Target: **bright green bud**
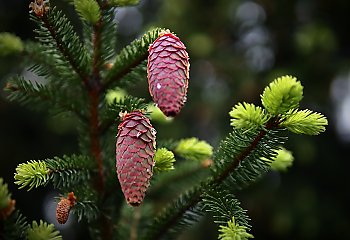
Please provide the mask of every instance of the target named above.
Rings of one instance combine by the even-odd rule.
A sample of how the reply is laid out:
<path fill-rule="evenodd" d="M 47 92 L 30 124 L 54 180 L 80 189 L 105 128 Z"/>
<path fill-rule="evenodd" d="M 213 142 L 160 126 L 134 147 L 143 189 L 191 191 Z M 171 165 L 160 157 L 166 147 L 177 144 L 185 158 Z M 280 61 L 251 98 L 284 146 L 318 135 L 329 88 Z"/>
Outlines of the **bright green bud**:
<path fill-rule="evenodd" d="M 238 225 L 240 224 L 235 223 L 235 219 L 236 218 L 232 217 L 232 220 L 228 221 L 228 225 L 226 226 L 224 226 L 220 225 L 219 233 L 220 232 L 218 239 L 221 240 L 247 240 L 255 237 L 251 234 L 247 232 L 247 227 L 243 226 Z"/>
<path fill-rule="evenodd" d="M 20 185 L 19 189 L 29 186 L 29 187 L 28 191 L 32 189 L 33 187 L 37 187 L 43 185 L 45 185 L 49 179 L 49 174 L 50 170 L 47 167 L 45 162 L 43 161 L 35 161 L 33 160 L 26 163 L 19 164 L 16 169 L 16 172 L 14 177 L 16 181 L 15 180 L 15 184 Z"/>
<path fill-rule="evenodd" d="M 74 5 L 76 10 L 80 16 L 82 20 L 84 20 L 92 24 L 96 24 L 99 20 L 101 16 L 100 11 L 99 5 L 98 5 L 97 1 L 93 0 L 74 0 Z"/>
<path fill-rule="evenodd" d="M 246 103 L 244 102 L 243 104 L 239 103 L 233 107 L 233 109 L 228 114 L 232 117 L 231 121 L 231 125 L 237 128 L 243 129 L 252 130 L 259 128 L 262 128 L 266 122 L 267 122 L 269 117 L 268 116 L 261 107 L 256 106 L 253 104 Z"/>
<path fill-rule="evenodd" d="M 270 165 L 273 170 L 280 171 L 287 171 L 287 168 L 291 166 L 293 164 L 294 158 L 291 151 L 286 150 L 285 148 L 281 148 L 281 149 L 277 151 L 277 155 L 273 160 Z"/>
<path fill-rule="evenodd" d="M 291 111 L 287 114 L 285 116 L 282 120 L 281 126 L 285 127 L 292 132 L 299 134 L 313 135 L 317 135 L 320 133 L 325 131 L 325 126 L 329 124 L 326 117 L 319 113 L 310 111 L 311 110 L 305 109 L 307 110 L 297 110 Z"/>
<path fill-rule="evenodd" d="M 154 170 L 156 173 L 159 172 L 169 171 L 174 169 L 174 165 L 175 159 L 173 152 L 170 151 L 165 148 L 164 148 L 157 149 L 154 158 L 155 163 Z"/>
<path fill-rule="evenodd" d="M 49 224 L 40 220 L 40 224 L 38 225 L 36 221 L 33 221 L 32 226 L 28 228 L 27 233 L 27 239 L 30 240 L 62 240 L 62 238 L 58 230 L 55 229 L 53 224 Z"/>
<path fill-rule="evenodd" d="M 18 37 L 10 33 L 4 32 L 2 33 L 0 33 L 0 56 L 7 56 L 13 54 L 19 53 L 23 51 L 24 47 L 22 40 Z"/>
<path fill-rule="evenodd" d="M 150 112 L 150 117 L 152 121 L 155 121 L 161 123 L 169 123 L 173 121 L 173 118 L 171 117 L 167 117 L 158 107 L 153 104 L 149 104 L 147 108 L 147 111 Z"/>
<path fill-rule="evenodd" d="M 126 91 L 120 88 L 116 88 L 116 89 L 108 91 L 105 97 L 108 105 L 112 105 L 114 101 L 115 102 L 119 102 L 123 100 L 126 96 L 127 95 Z"/>
<path fill-rule="evenodd" d="M 0 211 L 8 206 L 9 202 L 11 199 L 11 193 L 9 193 L 8 189 L 8 185 L 5 183 L 4 182 L 2 178 L 0 178 Z"/>
<path fill-rule="evenodd" d="M 131 6 L 139 4 L 140 0 L 110 0 L 109 3 L 112 6 L 118 7 Z"/>
<path fill-rule="evenodd" d="M 261 96 L 262 103 L 268 112 L 275 115 L 283 114 L 290 110 L 298 107 L 300 102 L 303 97 L 303 87 L 299 81 L 297 81 L 295 77 L 289 76 L 288 75 L 276 79 L 267 86 Z"/>
<path fill-rule="evenodd" d="M 211 157 L 213 153 L 213 147 L 205 141 L 201 141 L 196 138 L 190 138 L 188 139 L 184 139 L 180 140 L 180 141 L 175 149 L 175 153 L 180 156 L 186 159 L 192 160 L 199 161 L 205 160 Z"/>

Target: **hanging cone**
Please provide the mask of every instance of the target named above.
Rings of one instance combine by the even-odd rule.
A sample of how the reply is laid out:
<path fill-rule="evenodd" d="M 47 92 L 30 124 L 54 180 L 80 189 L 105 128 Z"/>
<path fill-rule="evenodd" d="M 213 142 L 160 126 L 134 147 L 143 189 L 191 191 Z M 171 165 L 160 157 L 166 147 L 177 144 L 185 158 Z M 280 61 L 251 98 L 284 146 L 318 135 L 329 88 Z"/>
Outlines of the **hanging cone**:
<path fill-rule="evenodd" d="M 144 116 L 141 111 L 135 111 L 124 115 L 122 121 L 118 127 L 118 131 L 116 147 L 116 169 L 119 181 L 126 200 L 131 206 L 137 206 L 141 204 L 145 196 L 145 193 L 150 183 L 150 180 L 153 174 L 154 161 L 153 159 L 155 151 L 155 137 L 156 131 L 152 126 L 148 118 Z"/>
<path fill-rule="evenodd" d="M 149 91 L 154 101 L 161 110 L 166 116 L 176 116 L 180 111 L 186 101 L 189 76 L 189 57 L 184 44 L 180 40 L 180 39 L 170 32 L 165 32 L 160 34 L 160 35 L 149 48 L 149 52 L 147 69 L 148 75 Z"/>

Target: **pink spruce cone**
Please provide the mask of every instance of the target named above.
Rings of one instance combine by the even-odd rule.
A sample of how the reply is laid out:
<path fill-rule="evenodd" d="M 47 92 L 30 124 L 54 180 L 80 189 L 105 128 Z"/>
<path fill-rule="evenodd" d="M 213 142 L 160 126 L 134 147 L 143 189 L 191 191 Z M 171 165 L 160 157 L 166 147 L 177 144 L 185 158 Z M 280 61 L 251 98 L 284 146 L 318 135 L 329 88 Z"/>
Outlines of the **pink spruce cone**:
<path fill-rule="evenodd" d="M 148 75 L 149 91 L 154 101 L 161 110 L 166 116 L 176 116 L 180 111 L 186 101 L 189 76 L 189 57 L 184 44 L 180 40 L 180 39 L 170 32 L 166 32 L 160 34 L 160 35 L 149 48 L 148 64 L 147 69 Z"/>
<path fill-rule="evenodd" d="M 141 204 L 145 196 L 145 193 L 150 183 L 150 180 L 153 174 L 155 146 L 155 137 L 156 131 L 152 126 L 148 118 L 144 116 L 142 112 L 138 110 L 124 115 L 122 121 L 118 127 L 118 131 L 116 147 L 116 169 L 119 181 L 126 200 L 131 206 L 137 206 Z"/>

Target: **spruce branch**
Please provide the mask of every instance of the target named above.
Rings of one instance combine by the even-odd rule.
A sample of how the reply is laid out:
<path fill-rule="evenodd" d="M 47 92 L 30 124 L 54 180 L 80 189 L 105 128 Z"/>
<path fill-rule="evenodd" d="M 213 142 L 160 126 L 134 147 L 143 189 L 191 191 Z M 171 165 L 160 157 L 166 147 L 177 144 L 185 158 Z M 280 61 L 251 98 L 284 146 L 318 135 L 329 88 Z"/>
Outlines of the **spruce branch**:
<path fill-rule="evenodd" d="M 272 170 L 284 172 L 288 170 L 286 169 L 291 166 L 293 163 L 294 158 L 291 151 L 289 151 L 286 149 L 282 147 L 280 148 L 282 149 L 277 150 L 277 154 L 275 158 L 271 161 L 269 161 Z"/>
<path fill-rule="evenodd" d="M 214 222 L 219 225 L 224 225 L 234 217 L 238 225 L 246 227 L 249 231 L 251 226 L 249 224 L 250 219 L 246 214 L 247 211 L 242 208 L 238 199 L 231 193 L 227 190 L 222 189 L 219 187 L 210 190 L 204 193 L 202 197 L 203 197 L 204 209 L 208 212 L 212 213 L 214 218 Z"/>
<path fill-rule="evenodd" d="M 155 41 L 161 31 L 165 30 L 160 28 L 156 28 L 151 30 L 146 33 L 139 39 L 133 41 L 129 45 L 122 49 L 118 55 L 117 55 L 115 60 L 113 66 L 108 73 L 103 84 L 103 89 L 107 89 L 115 82 L 120 80 L 124 76 L 130 72 L 134 68 L 147 59 L 148 53 L 148 48 L 151 43 Z"/>
<path fill-rule="evenodd" d="M 5 183 L 4 182 L 2 178 L 0 178 L 0 221 L 6 220 L 13 212 L 15 209 L 15 205 L 16 201 L 12 199 L 11 198 L 11 194 L 8 190 L 8 185 Z"/>
<path fill-rule="evenodd" d="M 8 56 L 14 54 L 22 53 L 24 49 L 24 45 L 20 38 L 10 33 L 5 32 L 1 32 L 3 33 L 0 33 L 0 56 L 3 57 Z"/>
<path fill-rule="evenodd" d="M 88 63 L 89 61 L 86 49 L 84 47 L 80 41 L 79 38 L 73 29 L 73 27 L 69 21 L 62 12 L 58 10 L 54 7 L 49 9 L 46 13 L 41 16 L 34 14 L 31 15 L 32 20 L 38 24 L 39 28 L 35 32 L 38 34 L 37 39 L 45 46 L 47 46 L 47 51 L 53 51 L 53 49 L 57 49 L 60 57 L 60 63 L 65 62 L 69 63 L 71 67 L 74 71 L 84 83 L 88 87 L 90 87 L 87 78 L 88 73 L 89 69 Z"/>
<path fill-rule="evenodd" d="M 43 161 L 36 161 L 32 160 L 28 162 L 20 164 L 17 166 L 15 176 L 14 175 L 15 181 L 16 179 L 15 184 L 20 185 L 20 189 L 29 186 L 28 191 L 35 187 L 36 188 L 39 186 L 44 185 L 48 182 L 50 170 L 47 167 L 46 163 Z"/>
<path fill-rule="evenodd" d="M 280 139 L 271 141 L 271 137 L 265 138 L 264 142 L 265 144 L 260 144 L 260 141 L 267 135 L 268 131 L 278 127 L 278 123 L 275 118 L 271 118 L 266 124 L 264 129 L 259 132 L 253 137 L 247 138 L 253 140 L 248 143 L 246 143 L 242 146 L 239 146 L 239 151 L 228 152 L 233 146 L 235 143 L 226 139 L 220 147 L 219 153 L 214 156 L 214 162 L 223 160 L 219 158 L 224 157 L 231 160 L 222 165 L 214 171 L 213 176 L 207 180 L 202 182 L 200 187 L 196 187 L 175 201 L 172 206 L 166 208 L 165 212 L 156 217 L 150 228 L 154 230 L 149 230 L 146 239 L 160 239 L 174 225 L 182 219 L 186 220 L 186 216 L 184 214 L 197 206 L 197 204 L 201 202 L 203 193 L 212 188 L 221 185 L 239 167 L 241 162 L 249 164 L 249 159 L 259 159 L 260 154 L 268 158 L 274 155 L 275 148 L 269 146 L 265 147 L 266 143 L 271 143 L 273 146 L 277 144 L 276 141 L 280 144 Z M 251 181 L 260 176 L 268 170 L 268 165 L 266 162 L 266 167 L 258 168 L 251 166 L 252 171 L 249 172 L 252 174 L 256 171 L 252 178 L 247 176 L 241 180 L 249 179 Z M 244 136 L 244 133 L 240 132 L 239 136 Z M 255 152 L 258 147 L 262 151 Z M 260 162 L 264 162 L 262 159 Z M 158 228 L 160 224 L 161 228 Z"/>
<path fill-rule="evenodd" d="M 27 230 L 28 228 L 28 224 L 26 218 L 17 210 L 16 210 L 5 220 L 0 225 L 0 239 L 26 239 Z"/>
<path fill-rule="evenodd" d="M 173 199 L 177 197 L 182 193 L 196 186 L 210 175 L 209 166 L 205 161 L 201 162 L 195 161 L 180 161 L 176 162 L 174 170 L 166 172 L 161 172 L 153 177 L 152 183 L 147 193 L 148 197 L 155 200 L 159 200 L 159 196 L 162 195 L 167 199 Z"/>
<path fill-rule="evenodd" d="M 253 104 L 245 103 L 239 103 L 233 107 L 233 109 L 228 114 L 232 117 L 231 121 L 231 125 L 235 127 L 236 128 L 242 128 L 248 130 L 254 130 L 260 128 L 262 128 L 266 122 L 267 122 L 269 117 L 262 108 Z"/>
<path fill-rule="evenodd" d="M 148 227 L 146 231 L 141 239 L 146 240 L 153 240 L 162 239 L 166 233 L 173 234 L 180 231 L 198 221 L 201 214 L 201 206 L 196 207 L 198 203 L 201 199 L 201 194 L 205 185 L 200 187 L 196 187 L 189 191 L 183 194 L 176 200 L 164 209 L 152 222 Z M 182 221 L 180 220 L 185 219 Z"/>
<path fill-rule="evenodd" d="M 61 158 L 56 157 L 52 159 L 47 159 L 43 161 L 37 161 L 33 160 L 18 165 L 14 176 L 15 180 L 15 184 L 19 185 L 20 189 L 28 186 L 28 191 L 34 188 L 45 185 L 51 180 L 55 188 L 68 188 L 76 185 L 85 182 L 90 179 L 90 173 L 93 169 L 93 165 L 88 157 L 84 156 L 73 155 L 72 157 L 64 156 Z"/>
<path fill-rule="evenodd" d="M 211 145 L 204 141 L 196 138 L 189 138 L 187 139 L 181 139 L 178 143 L 177 147 L 174 150 L 175 153 L 181 157 L 185 159 L 196 161 L 201 161 L 207 159 L 211 157 L 213 153 L 213 148 Z"/>
<path fill-rule="evenodd" d="M 135 5 L 139 4 L 140 0 L 109 0 L 108 2 L 109 6 L 118 7 L 132 6 Z"/>
<path fill-rule="evenodd" d="M 272 118 L 265 124 L 264 129 L 254 134 L 250 133 L 246 135 L 242 132 L 234 132 L 226 139 L 222 143 L 215 157 L 217 164 L 214 170 L 216 176 L 214 181 L 215 185 L 219 184 L 225 180 L 246 158 L 256 160 L 260 157 L 265 157 L 269 159 L 276 155 L 275 151 L 279 149 L 279 145 L 276 144 L 283 142 L 283 137 L 282 139 L 275 137 L 276 133 L 272 130 L 278 128 L 278 122 L 277 118 Z M 242 183 L 246 182 L 247 178 L 243 178 L 247 173 L 243 175 L 238 173 L 243 179 Z M 251 165 L 252 169 L 249 174 L 255 174 L 254 165 Z M 266 171 L 269 169 L 261 165 L 260 167 Z M 236 141 L 244 145 L 235 144 Z M 243 166 L 241 169 L 246 170 Z M 244 139 L 238 139 L 242 137 Z M 261 160 L 260 163 L 264 163 Z"/>
<path fill-rule="evenodd" d="M 316 135 L 320 134 L 320 133 L 325 131 L 325 126 L 329 124 L 325 116 L 319 113 L 306 109 L 307 110 L 302 110 L 294 109 L 285 114 L 282 119 L 280 124 L 282 127 L 286 127 L 288 130 L 297 134 Z"/>
<path fill-rule="evenodd" d="M 96 24 L 99 20 L 101 16 L 100 11 L 99 4 L 94 0 L 74 0 L 74 4 L 75 8 L 82 20 L 86 21 L 92 24 Z"/>
<path fill-rule="evenodd" d="M 27 239 L 30 240 L 62 240 L 62 236 L 60 235 L 59 231 L 55 229 L 53 224 L 49 224 L 40 220 L 39 224 L 35 221 L 34 220 L 31 226 L 27 231 Z"/>
<path fill-rule="evenodd" d="M 147 108 L 147 104 L 145 103 L 145 99 L 134 97 L 130 95 L 128 95 L 121 99 L 115 99 L 110 105 L 106 105 L 104 106 L 105 108 L 103 114 L 102 112 L 101 122 L 99 127 L 101 135 L 106 133 L 111 126 L 116 123 L 116 119 L 119 117 L 119 113 L 124 112 L 128 112 L 128 113 L 132 112 L 136 110 L 140 110 L 146 112 Z"/>
<path fill-rule="evenodd" d="M 227 222 L 227 226 L 221 225 L 219 231 L 220 233 L 218 239 L 221 240 L 247 240 L 254 237 L 252 234 L 248 233 L 247 232 L 247 228 L 246 226 L 242 226 L 237 223 L 234 216 L 231 220 Z"/>
<path fill-rule="evenodd" d="M 78 200 L 72 209 L 72 213 L 77 216 L 77 219 L 79 223 L 83 218 L 87 219 L 88 222 L 91 222 L 97 219 L 97 218 L 100 213 L 98 207 L 94 201 L 86 200 Z"/>
<path fill-rule="evenodd" d="M 165 148 L 158 148 L 154 156 L 154 160 L 155 164 L 154 169 L 155 174 L 161 172 L 167 171 L 174 170 L 174 162 L 176 161 L 173 153 Z"/>
<path fill-rule="evenodd" d="M 263 105 L 267 111 L 275 116 L 279 114 L 283 114 L 290 110 L 298 107 L 300 102 L 303 97 L 303 87 L 299 81 L 295 77 L 286 75 L 288 76 L 283 76 L 276 79 L 269 84 L 265 89 L 261 96 L 261 100 Z"/>
<path fill-rule="evenodd" d="M 94 167 L 95 165 L 91 158 L 83 155 L 76 155 L 68 156 L 64 155 L 62 158 L 56 157 L 52 159 L 46 159 L 45 161 L 47 166 L 50 171 L 50 178 L 55 188 L 64 189 L 70 188 L 87 182 L 90 180 L 91 175 L 94 171 Z"/>
<path fill-rule="evenodd" d="M 74 101 L 70 101 L 67 97 L 52 89 L 49 84 L 45 85 L 36 82 L 32 82 L 23 78 L 23 77 L 18 76 L 10 79 L 7 83 L 5 87 L 5 91 L 9 93 L 7 97 L 10 101 L 15 101 L 33 108 L 46 108 L 50 107 L 50 111 L 63 112 L 67 111 L 71 112 L 81 119 L 86 120 L 84 108 L 80 108 L 80 104 L 76 104 Z"/>

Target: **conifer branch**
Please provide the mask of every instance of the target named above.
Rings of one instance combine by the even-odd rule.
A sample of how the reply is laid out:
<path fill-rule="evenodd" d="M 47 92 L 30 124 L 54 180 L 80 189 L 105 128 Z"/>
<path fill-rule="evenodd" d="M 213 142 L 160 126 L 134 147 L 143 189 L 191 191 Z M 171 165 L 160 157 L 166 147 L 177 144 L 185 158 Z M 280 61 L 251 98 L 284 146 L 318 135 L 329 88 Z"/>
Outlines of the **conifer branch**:
<path fill-rule="evenodd" d="M 55 7 L 54 7 L 40 17 L 33 16 L 34 21 L 38 22 L 43 28 L 40 28 L 36 31 L 39 35 L 38 39 L 44 44 L 53 44 L 47 39 L 49 35 L 55 43 L 56 47 L 62 55 L 62 56 L 69 64 L 86 86 L 89 86 L 86 69 L 87 65 L 87 54 L 85 49 L 80 42 L 78 37 L 74 31 L 67 18 L 60 11 L 56 11 Z M 66 35 L 70 35 L 68 39 Z"/>
<path fill-rule="evenodd" d="M 143 35 L 140 39 L 136 39 L 123 49 L 120 52 L 116 57 L 115 61 L 112 68 L 107 75 L 104 83 L 103 84 L 103 90 L 108 89 L 114 82 L 119 81 L 122 77 L 131 72 L 133 68 L 137 67 L 140 64 L 147 59 L 148 55 L 148 48 L 151 43 L 159 36 L 159 33 L 165 29 L 157 28 L 150 31 Z"/>
<path fill-rule="evenodd" d="M 272 118 L 266 123 L 265 128 L 266 130 L 261 130 L 256 136 L 249 146 L 236 157 L 233 159 L 230 165 L 226 167 L 226 169 L 213 180 L 213 184 L 217 185 L 221 184 L 223 180 L 225 180 L 229 175 L 229 174 L 237 168 L 242 160 L 243 160 L 256 148 L 258 144 L 267 133 L 267 130 L 273 130 L 271 129 L 277 128 L 279 123 L 277 118 Z"/>
<path fill-rule="evenodd" d="M 60 111 L 69 111 L 73 113 L 78 117 L 83 120 L 87 120 L 87 117 L 83 114 L 82 109 L 78 109 L 70 100 L 68 103 L 66 97 L 63 98 L 60 94 L 53 90 L 47 85 L 43 85 L 39 83 L 35 82 L 33 83 L 20 77 L 14 77 L 10 80 L 9 80 L 4 89 L 9 92 L 8 99 L 11 101 L 16 101 L 20 103 L 25 105 L 29 105 L 32 107 L 37 108 L 41 106 L 47 107 L 50 103 L 50 107 L 55 106 Z"/>
<path fill-rule="evenodd" d="M 65 155 L 61 158 L 56 157 L 52 159 L 48 159 L 39 161 L 29 161 L 26 163 L 19 164 L 16 169 L 16 172 L 14 177 L 16 181 L 15 183 L 20 186 L 19 188 L 29 187 L 28 191 L 35 187 L 48 184 L 47 183 L 51 180 L 55 188 L 63 189 L 77 185 L 87 181 L 90 179 L 90 173 L 92 172 L 93 166 L 90 158 L 82 155 L 73 155 L 69 157 Z"/>
<path fill-rule="evenodd" d="M 240 163 L 242 161 L 256 149 L 259 143 L 268 132 L 270 130 L 277 128 L 279 123 L 277 118 L 272 118 L 265 124 L 265 130 L 261 130 L 255 137 L 251 143 L 246 147 L 236 156 L 232 159 L 230 164 L 223 169 L 218 175 L 211 178 L 207 181 L 203 182 L 199 188 L 196 186 L 194 190 L 190 191 L 185 195 L 187 197 L 182 196 L 174 203 L 175 205 L 167 208 L 166 212 L 157 217 L 150 228 L 162 222 L 162 227 L 157 227 L 153 233 L 148 233 L 146 239 L 161 239 L 164 234 L 176 223 L 181 219 L 185 213 L 196 206 L 202 200 L 202 196 L 207 190 L 220 185 L 230 174 L 236 170 Z M 216 159 L 218 161 L 220 160 Z"/>

